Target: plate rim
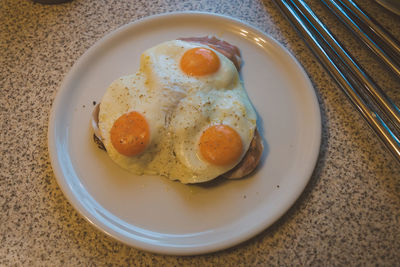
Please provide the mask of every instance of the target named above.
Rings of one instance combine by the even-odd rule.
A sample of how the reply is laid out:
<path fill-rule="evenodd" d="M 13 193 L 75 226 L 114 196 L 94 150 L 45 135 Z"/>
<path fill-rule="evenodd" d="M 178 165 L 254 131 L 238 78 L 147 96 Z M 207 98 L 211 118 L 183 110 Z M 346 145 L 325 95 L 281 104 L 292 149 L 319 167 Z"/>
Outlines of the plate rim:
<path fill-rule="evenodd" d="M 170 255 L 198 255 L 222 250 L 239 244 L 255 236 L 268 228 L 286 213 L 295 203 L 298 200 L 311 178 L 319 157 L 322 135 L 321 112 L 316 91 L 303 67 L 293 55 L 281 44 L 272 37 L 256 27 L 246 22 L 236 18 L 221 14 L 197 11 L 177 11 L 157 14 L 140 18 L 123 25 L 107 33 L 99 39 L 81 55 L 67 72 L 54 98 L 50 112 L 47 135 L 48 139 L 47 142 L 51 165 L 58 184 L 61 190 L 68 201 L 81 216 L 92 225 L 99 230 L 112 238 L 132 247 L 154 253 Z M 312 158 L 305 172 L 307 177 L 302 187 L 297 190 L 295 195 L 286 207 L 282 208 L 271 222 L 264 223 L 245 231 L 247 234 L 234 238 L 230 238 L 231 242 L 217 242 L 207 246 L 194 246 L 189 248 L 173 247 L 163 245 L 159 246 L 152 245 L 141 241 L 131 239 L 127 240 L 104 224 L 81 204 L 71 189 L 66 180 L 65 175 L 61 169 L 61 165 L 58 159 L 56 148 L 56 138 L 55 131 L 57 109 L 61 104 L 62 95 L 65 94 L 68 88 L 68 82 L 75 76 L 77 71 L 103 43 L 111 40 L 122 32 L 132 27 L 138 27 L 153 20 L 162 19 L 169 19 L 187 15 L 208 16 L 241 24 L 250 29 L 265 37 L 280 49 L 286 53 L 297 67 L 297 71 L 301 72 L 308 89 L 313 94 L 313 113 L 315 117 L 315 125 L 314 133 L 318 138 L 312 152 Z M 129 240 L 137 242 L 130 242 Z"/>

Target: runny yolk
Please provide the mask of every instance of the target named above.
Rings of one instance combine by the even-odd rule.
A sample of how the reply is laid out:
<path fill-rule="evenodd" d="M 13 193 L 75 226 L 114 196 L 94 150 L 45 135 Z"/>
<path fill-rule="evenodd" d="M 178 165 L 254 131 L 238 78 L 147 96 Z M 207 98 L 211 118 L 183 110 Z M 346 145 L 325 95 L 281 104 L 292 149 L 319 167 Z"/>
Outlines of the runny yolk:
<path fill-rule="evenodd" d="M 237 161 L 240 157 L 242 153 L 243 147 L 241 138 L 237 132 L 229 126 L 225 125 L 215 125 L 206 129 L 202 134 L 200 138 L 199 147 L 200 152 L 203 158 L 207 161 L 215 165 L 226 165 L 231 164 Z"/>
<path fill-rule="evenodd" d="M 150 132 L 149 131 L 149 126 L 144 116 L 139 113 L 135 111 L 131 111 L 133 112 L 126 113 L 119 117 L 114 123 L 111 129 L 110 134 L 111 138 L 111 142 L 115 149 L 120 153 L 126 156 L 132 156 L 137 155 L 144 151 L 149 143 Z"/>
<path fill-rule="evenodd" d="M 188 75 L 193 76 L 201 76 L 210 74 L 214 73 L 218 70 L 220 66 L 220 62 L 219 58 L 215 52 L 209 49 L 201 47 L 196 47 L 198 48 L 193 48 L 186 51 L 183 55 L 180 62 L 180 67 L 182 71 Z"/>

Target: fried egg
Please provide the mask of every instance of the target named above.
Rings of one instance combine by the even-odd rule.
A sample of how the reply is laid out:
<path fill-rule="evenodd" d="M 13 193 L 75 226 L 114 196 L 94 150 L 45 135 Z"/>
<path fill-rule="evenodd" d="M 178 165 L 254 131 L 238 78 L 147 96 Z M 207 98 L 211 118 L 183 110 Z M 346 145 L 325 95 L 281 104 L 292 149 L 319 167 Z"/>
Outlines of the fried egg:
<path fill-rule="evenodd" d="M 147 174 L 163 175 L 173 180 L 178 180 L 184 183 L 197 183 L 211 180 L 228 171 L 240 162 L 250 145 L 256 126 L 256 114 L 240 81 L 238 72 L 232 62 L 222 54 L 203 44 L 175 40 L 162 43 L 145 51 L 141 56 L 139 70 L 134 74 L 119 78 L 109 86 L 101 102 L 99 116 L 99 127 L 103 143 L 110 158 L 120 166 L 138 175 Z"/>

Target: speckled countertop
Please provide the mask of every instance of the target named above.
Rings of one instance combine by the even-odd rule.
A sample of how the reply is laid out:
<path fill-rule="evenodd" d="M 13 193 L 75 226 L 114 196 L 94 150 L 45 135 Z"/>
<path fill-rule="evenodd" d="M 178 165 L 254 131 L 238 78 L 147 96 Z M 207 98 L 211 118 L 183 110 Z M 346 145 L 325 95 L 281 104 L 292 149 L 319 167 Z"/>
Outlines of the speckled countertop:
<path fill-rule="evenodd" d="M 203 0 L 198 1 L 76 0 L 62 5 L 42 5 L 26 0 L 1 0 L 0 5 L 0 147 L 1 151 L 0 172 L 0 265 L 32 266 L 123 265 L 186 265 L 201 266 L 242 265 L 318 265 L 373 265 L 400 266 L 400 167 L 384 148 L 338 87 L 319 64 L 296 33 L 271 1 Z M 92 45 L 104 35 L 120 26 L 143 17 L 159 13 L 185 10 L 205 11 L 228 15 L 245 21 L 261 29 L 284 45 L 303 65 L 314 85 L 320 102 L 323 126 L 322 146 L 317 166 L 305 191 L 292 208 L 276 223 L 251 240 L 230 249 L 208 255 L 179 257 L 158 255 L 137 250 L 118 242 L 96 229 L 78 214 L 65 198 L 54 177 L 47 148 L 47 131 L 50 109 L 63 78 L 77 59 Z M 400 82 L 381 65 L 325 8 L 319 1 L 308 1 L 315 10 L 339 38 L 396 103 L 400 104 Z M 356 1 L 400 40 L 400 17 L 388 12 L 372 1 Z"/>

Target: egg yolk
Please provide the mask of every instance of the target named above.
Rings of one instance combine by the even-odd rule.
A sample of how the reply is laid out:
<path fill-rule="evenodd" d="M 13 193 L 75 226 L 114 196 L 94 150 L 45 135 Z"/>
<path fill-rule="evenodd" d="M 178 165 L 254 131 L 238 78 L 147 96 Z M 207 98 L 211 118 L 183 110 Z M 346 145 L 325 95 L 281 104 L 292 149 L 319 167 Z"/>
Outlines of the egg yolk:
<path fill-rule="evenodd" d="M 220 62 L 219 58 L 215 52 L 209 49 L 201 47 L 196 47 L 198 48 L 193 48 L 186 51 L 183 55 L 180 62 L 180 66 L 182 71 L 188 75 L 193 76 L 201 76 L 210 74 L 214 73 L 218 70 L 220 66 Z"/>
<path fill-rule="evenodd" d="M 225 165 L 235 163 L 240 157 L 242 153 L 243 149 L 242 141 L 240 136 L 235 130 L 230 127 L 226 125 L 215 125 L 206 129 L 202 134 L 200 138 L 199 146 L 199 150 L 203 158 L 210 163 L 216 165 Z"/>
<path fill-rule="evenodd" d="M 111 142 L 115 149 L 120 153 L 126 156 L 134 156 L 139 154 L 144 151 L 149 143 L 150 135 L 149 126 L 144 116 L 139 113 L 135 111 L 131 111 L 133 112 L 126 113 L 119 117 L 114 123 L 111 129 L 110 134 L 111 138 Z"/>

